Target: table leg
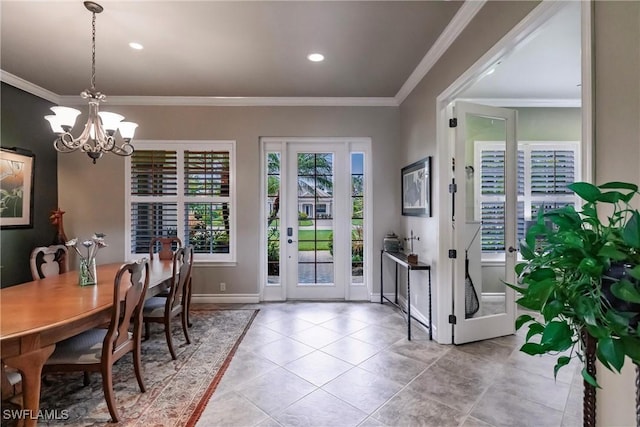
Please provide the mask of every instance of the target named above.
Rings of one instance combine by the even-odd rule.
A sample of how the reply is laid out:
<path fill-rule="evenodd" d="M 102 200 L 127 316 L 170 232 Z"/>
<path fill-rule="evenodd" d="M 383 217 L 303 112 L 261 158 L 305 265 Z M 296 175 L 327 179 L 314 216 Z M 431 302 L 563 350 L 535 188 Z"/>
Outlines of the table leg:
<path fill-rule="evenodd" d="M 384 253 L 385 252 L 381 251 L 380 264 L 380 292 L 381 294 L 380 299 L 380 303 L 383 304 L 383 267 L 384 257 Z"/>
<path fill-rule="evenodd" d="M 410 305 L 411 307 L 410 288 L 410 274 L 411 270 L 407 267 L 407 313 L 408 335 L 408 339 L 410 342 L 411 338 L 411 310 Z"/>
<path fill-rule="evenodd" d="M 429 307 L 429 339 L 432 340 L 432 294 L 431 275 L 431 271 L 429 268 L 428 273 L 428 293 L 429 303 L 428 301 Z"/>
<path fill-rule="evenodd" d="M 396 262 L 395 267 L 395 303 L 397 306 L 398 302 L 398 265 Z"/>
<path fill-rule="evenodd" d="M 55 345 L 51 345 L 46 347 L 38 349 L 22 354 L 4 359 L 5 364 L 11 367 L 18 369 L 22 375 L 23 405 L 25 421 L 25 425 L 29 427 L 37 425 L 40 396 L 41 376 L 43 365 L 55 349 Z"/>
<path fill-rule="evenodd" d="M 190 277 L 188 282 L 187 291 L 186 312 L 187 325 L 188 327 L 192 327 L 193 325 L 190 319 L 191 298 L 192 296 L 192 278 Z"/>

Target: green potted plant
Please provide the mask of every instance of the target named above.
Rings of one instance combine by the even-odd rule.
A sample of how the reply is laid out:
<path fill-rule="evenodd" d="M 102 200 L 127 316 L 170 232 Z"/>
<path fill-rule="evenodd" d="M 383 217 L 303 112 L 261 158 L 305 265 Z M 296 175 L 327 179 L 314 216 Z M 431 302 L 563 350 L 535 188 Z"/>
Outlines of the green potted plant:
<path fill-rule="evenodd" d="M 638 323 L 640 308 L 640 213 L 629 204 L 638 191 L 638 185 L 621 182 L 611 182 L 598 186 L 583 182 L 575 182 L 568 187 L 585 202 L 580 212 L 571 205 L 539 214 L 536 223 L 527 230 L 525 241 L 520 244 L 523 261 L 517 264 L 518 285 L 508 285 L 521 294 L 516 303 L 532 313 L 519 316 L 516 322 L 516 329 L 528 325 L 526 341 L 520 350 L 531 355 L 551 354 L 558 356 L 553 375 L 577 357 L 583 364 L 582 376 L 589 386 L 598 387 L 596 379 L 585 365 L 585 345 L 588 340 L 594 345 L 591 349 L 603 365 L 610 370 L 619 372 L 628 356 L 637 366 L 640 362 L 640 330 Z"/>

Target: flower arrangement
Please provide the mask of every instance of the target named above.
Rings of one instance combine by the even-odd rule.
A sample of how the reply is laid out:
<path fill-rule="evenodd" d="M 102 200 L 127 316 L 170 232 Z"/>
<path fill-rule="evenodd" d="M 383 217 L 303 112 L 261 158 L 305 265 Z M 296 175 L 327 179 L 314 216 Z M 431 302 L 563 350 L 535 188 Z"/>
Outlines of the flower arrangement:
<path fill-rule="evenodd" d="M 97 283 L 95 264 L 95 260 L 98 250 L 108 246 L 104 240 L 105 234 L 101 233 L 95 233 L 90 240 L 86 240 L 81 243 L 86 249 L 86 255 L 83 254 L 78 247 L 78 239 L 76 238 L 70 240 L 65 243 L 66 246 L 74 249 L 80 258 L 80 285 L 93 284 Z"/>

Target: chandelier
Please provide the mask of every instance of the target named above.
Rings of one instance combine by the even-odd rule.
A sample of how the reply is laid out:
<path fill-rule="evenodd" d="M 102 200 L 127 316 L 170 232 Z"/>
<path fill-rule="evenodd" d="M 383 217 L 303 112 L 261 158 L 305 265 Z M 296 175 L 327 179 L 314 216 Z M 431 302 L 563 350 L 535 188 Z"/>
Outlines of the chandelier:
<path fill-rule="evenodd" d="M 58 152 L 67 153 L 79 150 L 87 153 L 94 163 L 107 151 L 122 156 L 130 156 L 135 149 L 131 144 L 137 124 L 130 122 L 123 122 L 124 116 L 109 112 L 99 112 L 99 103 L 106 101 L 106 95 L 96 90 L 95 85 L 95 54 L 96 14 L 103 12 L 103 6 L 91 1 L 85 1 L 84 5 L 92 14 L 92 58 L 91 89 L 86 89 L 80 94 L 83 99 L 88 99 L 89 109 L 87 122 L 83 131 L 76 139 L 70 132 L 74 126 L 77 117 L 82 112 L 72 108 L 60 106 L 50 107 L 56 115 L 48 115 L 44 118 L 49 121 L 53 132 L 58 135 L 54 142 L 54 147 Z"/>

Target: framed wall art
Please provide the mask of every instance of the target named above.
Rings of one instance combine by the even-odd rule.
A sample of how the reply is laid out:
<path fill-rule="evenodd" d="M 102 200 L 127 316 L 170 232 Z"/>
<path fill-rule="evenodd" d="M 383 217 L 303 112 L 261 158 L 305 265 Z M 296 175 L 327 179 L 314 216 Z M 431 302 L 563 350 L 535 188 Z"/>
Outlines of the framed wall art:
<path fill-rule="evenodd" d="M 401 173 L 402 215 L 409 216 L 418 216 L 427 217 L 431 216 L 431 206 L 430 202 L 431 190 L 430 167 L 431 157 L 427 157 L 402 168 Z"/>
<path fill-rule="evenodd" d="M 32 220 L 34 157 L 32 153 L 15 150 L 0 149 L 0 228 L 29 228 L 33 226 Z"/>

